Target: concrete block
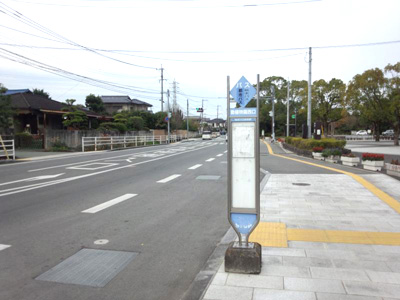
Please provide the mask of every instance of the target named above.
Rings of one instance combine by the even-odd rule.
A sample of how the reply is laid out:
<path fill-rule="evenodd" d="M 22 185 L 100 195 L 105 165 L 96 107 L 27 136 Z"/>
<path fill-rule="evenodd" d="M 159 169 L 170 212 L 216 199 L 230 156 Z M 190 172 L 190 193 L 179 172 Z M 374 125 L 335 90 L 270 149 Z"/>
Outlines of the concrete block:
<path fill-rule="evenodd" d="M 379 272 L 368 270 L 366 272 L 371 280 L 371 281 L 375 282 L 386 283 L 399 284 L 400 286 L 400 273 L 390 272 Z"/>
<path fill-rule="evenodd" d="M 272 266 L 268 266 L 268 268 L 264 268 L 261 273 L 261 275 L 282 276 L 295 277 L 299 277 L 310 278 L 311 276 L 310 272 L 308 267 L 283 266 L 273 265 Z"/>
<path fill-rule="evenodd" d="M 339 293 L 346 294 L 344 289 L 341 280 L 312 279 L 306 278 L 297 278 L 285 277 L 284 280 L 284 290 L 305 291 L 318 292 L 335 293 Z"/>
<path fill-rule="evenodd" d="M 225 254 L 225 272 L 237 273 L 250 274 L 258 274 L 261 272 L 262 250 L 261 245 L 257 243 L 253 243 L 255 247 L 251 248 L 238 248 L 234 247 L 234 242 L 231 242 Z"/>

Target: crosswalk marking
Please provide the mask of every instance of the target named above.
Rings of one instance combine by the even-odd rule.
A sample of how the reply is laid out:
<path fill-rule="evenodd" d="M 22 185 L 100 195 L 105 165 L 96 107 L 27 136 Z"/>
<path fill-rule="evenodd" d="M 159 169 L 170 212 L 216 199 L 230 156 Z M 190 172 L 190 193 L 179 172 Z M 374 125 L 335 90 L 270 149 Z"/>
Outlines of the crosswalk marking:
<path fill-rule="evenodd" d="M 10 245 L 0 244 L 0 251 L 4 250 L 12 246 Z"/>

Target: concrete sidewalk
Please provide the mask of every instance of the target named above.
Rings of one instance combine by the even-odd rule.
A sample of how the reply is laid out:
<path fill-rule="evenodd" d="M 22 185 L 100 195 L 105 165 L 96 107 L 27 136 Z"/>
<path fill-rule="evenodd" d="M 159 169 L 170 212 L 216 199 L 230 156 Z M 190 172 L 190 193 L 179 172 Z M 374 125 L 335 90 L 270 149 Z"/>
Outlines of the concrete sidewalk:
<path fill-rule="evenodd" d="M 227 299 L 253 300 L 280 299 L 316 299 L 321 300 L 342 299 L 346 300 L 361 299 L 400 299 L 400 190 L 398 181 L 386 175 L 377 173 L 353 177 L 339 174 L 271 174 L 269 179 L 261 194 L 261 222 L 251 236 L 251 240 L 263 244 L 262 271 L 260 275 L 249 275 L 226 273 L 222 264 L 202 298 L 206 300 Z"/>

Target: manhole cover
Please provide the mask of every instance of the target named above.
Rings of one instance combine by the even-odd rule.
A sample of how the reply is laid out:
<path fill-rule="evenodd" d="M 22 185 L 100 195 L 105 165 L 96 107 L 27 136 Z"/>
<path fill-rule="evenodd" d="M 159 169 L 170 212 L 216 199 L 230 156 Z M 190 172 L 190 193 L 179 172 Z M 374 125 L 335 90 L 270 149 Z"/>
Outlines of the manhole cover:
<path fill-rule="evenodd" d="M 132 261 L 136 257 L 138 253 L 132 252 L 115 251 L 92 249 L 83 249 L 75 254 L 36 278 L 36 280 L 48 281 L 53 282 L 69 284 L 74 284 L 97 287 L 103 287 L 110 281 Z"/>
<path fill-rule="evenodd" d="M 206 175 L 201 175 L 195 178 L 198 180 L 217 180 L 222 176 Z"/>
<path fill-rule="evenodd" d="M 292 183 L 292 185 L 303 186 L 310 186 L 310 184 L 308 183 Z"/>

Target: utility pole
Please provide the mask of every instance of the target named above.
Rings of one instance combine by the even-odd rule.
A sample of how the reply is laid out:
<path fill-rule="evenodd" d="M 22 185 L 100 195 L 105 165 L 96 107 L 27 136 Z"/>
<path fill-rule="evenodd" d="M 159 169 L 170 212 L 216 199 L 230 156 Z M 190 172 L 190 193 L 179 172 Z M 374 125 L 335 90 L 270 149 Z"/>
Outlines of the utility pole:
<path fill-rule="evenodd" d="M 309 47 L 309 69 L 308 88 L 308 99 L 307 124 L 307 137 L 310 138 L 311 138 L 311 97 L 311 74 L 312 56 L 312 49 L 313 48 Z"/>
<path fill-rule="evenodd" d="M 274 108 L 275 94 L 275 87 L 273 86 L 271 86 L 272 94 L 272 129 L 271 127 L 272 132 L 271 136 L 273 141 L 275 141 L 275 112 Z"/>
<path fill-rule="evenodd" d="M 287 86 L 287 126 L 286 135 L 288 138 L 290 130 L 290 126 L 289 121 L 290 121 L 289 116 L 289 106 L 290 108 L 289 100 L 290 84 L 289 78 L 288 77 Z"/>
<path fill-rule="evenodd" d="M 217 123 L 218 131 L 220 130 L 219 119 L 218 121 L 219 115 L 219 109 L 220 105 L 217 105 Z"/>
<path fill-rule="evenodd" d="M 161 101 L 160 99 L 161 103 L 161 109 L 162 113 L 164 111 L 163 108 L 163 102 L 164 104 L 163 95 L 164 95 L 163 90 L 163 82 L 165 79 L 163 77 L 163 73 L 164 69 L 161 64 L 161 68 L 157 70 L 161 70 Z"/>
<path fill-rule="evenodd" d="M 189 99 L 187 99 L 187 118 L 186 116 L 187 122 L 187 138 L 188 140 L 189 130 Z"/>
<path fill-rule="evenodd" d="M 167 109 L 168 125 L 168 144 L 170 144 L 170 120 L 171 116 L 170 109 L 169 99 L 170 95 L 169 88 L 167 91 Z"/>
<path fill-rule="evenodd" d="M 203 118 L 204 106 L 203 108 L 204 99 L 202 99 L 202 105 L 201 120 L 200 124 L 201 123 L 200 125 L 201 129 L 201 134 L 203 131 Z"/>

